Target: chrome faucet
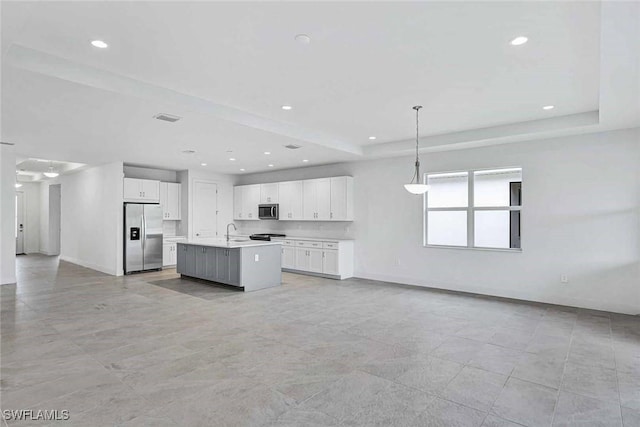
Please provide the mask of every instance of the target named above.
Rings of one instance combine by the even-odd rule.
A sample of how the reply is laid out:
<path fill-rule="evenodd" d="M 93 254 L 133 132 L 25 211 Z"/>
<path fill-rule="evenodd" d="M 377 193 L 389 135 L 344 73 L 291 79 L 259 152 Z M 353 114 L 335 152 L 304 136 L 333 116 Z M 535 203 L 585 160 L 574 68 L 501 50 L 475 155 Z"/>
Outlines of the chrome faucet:
<path fill-rule="evenodd" d="M 230 238 L 230 234 L 229 227 L 232 226 L 233 226 L 234 230 L 237 231 L 237 228 L 234 223 L 229 223 L 230 224 L 227 224 L 226 232 L 227 230 L 226 237 L 226 242 L 229 243 Z"/>

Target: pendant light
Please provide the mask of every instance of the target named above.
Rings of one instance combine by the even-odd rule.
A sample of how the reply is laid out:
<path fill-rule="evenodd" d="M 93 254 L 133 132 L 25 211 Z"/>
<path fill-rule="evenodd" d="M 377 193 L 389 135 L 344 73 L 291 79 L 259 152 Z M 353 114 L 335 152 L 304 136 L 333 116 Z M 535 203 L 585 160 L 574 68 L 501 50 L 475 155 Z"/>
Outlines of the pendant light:
<path fill-rule="evenodd" d="M 404 185 L 405 189 L 409 192 L 413 194 L 422 194 L 426 193 L 429 189 L 429 185 L 420 183 L 420 173 L 419 150 L 419 111 L 423 106 L 414 106 L 413 108 L 416 112 L 416 153 L 415 170 L 414 175 L 410 183 Z"/>
<path fill-rule="evenodd" d="M 50 162 L 50 166 L 47 172 L 44 172 L 44 175 L 49 178 L 54 178 L 58 176 L 60 174 L 54 170 L 53 166 L 53 162 Z"/>

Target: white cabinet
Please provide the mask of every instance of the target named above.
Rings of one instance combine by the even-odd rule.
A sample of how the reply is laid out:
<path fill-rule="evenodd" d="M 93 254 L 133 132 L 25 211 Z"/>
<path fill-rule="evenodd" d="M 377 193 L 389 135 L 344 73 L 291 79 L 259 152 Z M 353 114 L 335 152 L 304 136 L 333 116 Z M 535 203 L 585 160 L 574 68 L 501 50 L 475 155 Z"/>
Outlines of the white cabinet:
<path fill-rule="evenodd" d="M 160 195 L 160 181 L 142 179 L 128 178 L 123 178 L 123 197 L 125 202 L 153 202 L 158 203 Z"/>
<path fill-rule="evenodd" d="M 181 220 L 181 184 L 177 183 L 160 182 L 160 198 L 159 196 L 160 203 L 163 209 L 163 220 Z"/>
<path fill-rule="evenodd" d="M 274 204 L 279 203 L 279 187 L 277 181 L 276 183 L 260 184 L 260 203 L 265 204 Z"/>
<path fill-rule="evenodd" d="M 353 177 L 341 176 L 343 177 L 334 177 L 330 178 L 330 219 L 338 221 L 353 221 Z"/>
<path fill-rule="evenodd" d="M 333 278 L 343 279 L 353 277 L 354 263 L 354 246 L 353 241 L 349 240 L 331 241 L 324 241 L 304 240 L 300 238 L 295 238 L 277 239 L 273 240 L 282 242 L 282 268 L 300 273 L 308 273 Z"/>
<path fill-rule="evenodd" d="M 177 264 L 177 243 L 163 243 L 163 267 L 169 266 L 173 266 Z"/>
<path fill-rule="evenodd" d="M 339 267 L 339 251 L 330 249 L 323 249 L 323 260 L 322 273 L 332 275 L 339 275 L 340 272 Z"/>
<path fill-rule="evenodd" d="M 261 188 L 260 184 L 254 185 L 234 186 L 234 219 L 241 220 L 258 220 L 258 205 L 260 204 Z"/>
<path fill-rule="evenodd" d="M 329 220 L 331 211 L 330 207 L 331 193 L 331 182 L 329 178 L 321 178 L 323 179 L 303 180 L 303 218 L 306 220 Z"/>
<path fill-rule="evenodd" d="M 258 220 L 258 204 L 279 203 L 279 220 L 332 221 L 353 221 L 353 178 L 348 176 L 263 184 L 238 186 L 234 187 L 234 220 Z"/>
<path fill-rule="evenodd" d="M 291 246 L 286 246 L 282 245 L 282 268 L 292 269 L 296 269 L 295 258 L 295 248 Z"/>
<path fill-rule="evenodd" d="M 279 220 L 303 220 L 303 181 L 290 181 L 288 182 L 282 182 L 278 183 L 279 187 Z"/>

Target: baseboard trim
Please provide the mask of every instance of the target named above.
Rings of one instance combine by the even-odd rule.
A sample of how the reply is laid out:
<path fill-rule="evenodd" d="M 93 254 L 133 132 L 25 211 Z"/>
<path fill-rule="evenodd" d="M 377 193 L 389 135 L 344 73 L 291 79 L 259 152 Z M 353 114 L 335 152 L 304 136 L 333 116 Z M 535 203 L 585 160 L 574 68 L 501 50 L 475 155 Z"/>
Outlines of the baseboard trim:
<path fill-rule="evenodd" d="M 478 292 L 477 290 L 463 289 L 452 284 L 432 283 L 427 283 L 415 279 L 382 274 L 356 272 L 355 277 L 360 279 L 380 281 L 399 285 L 423 288 L 445 292 L 449 292 L 480 297 L 486 297 L 535 304 L 541 304 L 575 308 L 637 316 L 640 315 L 638 307 L 634 305 L 620 304 L 595 304 L 591 301 L 580 300 L 572 298 L 551 299 L 519 295 L 512 295 L 501 292 Z"/>

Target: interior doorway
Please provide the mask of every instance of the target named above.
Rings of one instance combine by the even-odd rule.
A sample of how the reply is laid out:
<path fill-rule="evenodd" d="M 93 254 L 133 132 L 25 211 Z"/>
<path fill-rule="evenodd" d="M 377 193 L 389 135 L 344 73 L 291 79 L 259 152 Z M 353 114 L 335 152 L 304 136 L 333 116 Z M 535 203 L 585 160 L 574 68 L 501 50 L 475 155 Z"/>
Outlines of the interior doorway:
<path fill-rule="evenodd" d="M 24 223 L 25 225 L 24 216 L 24 192 L 16 192 L 15 230 L 16 242 L 16 255 L 24 254 Z"/>
<path fill-rule="evenodd" d="M 49 255 L 59 255 L 60 253 L 61 220 L 61 184 L 49 185 Z"/>

